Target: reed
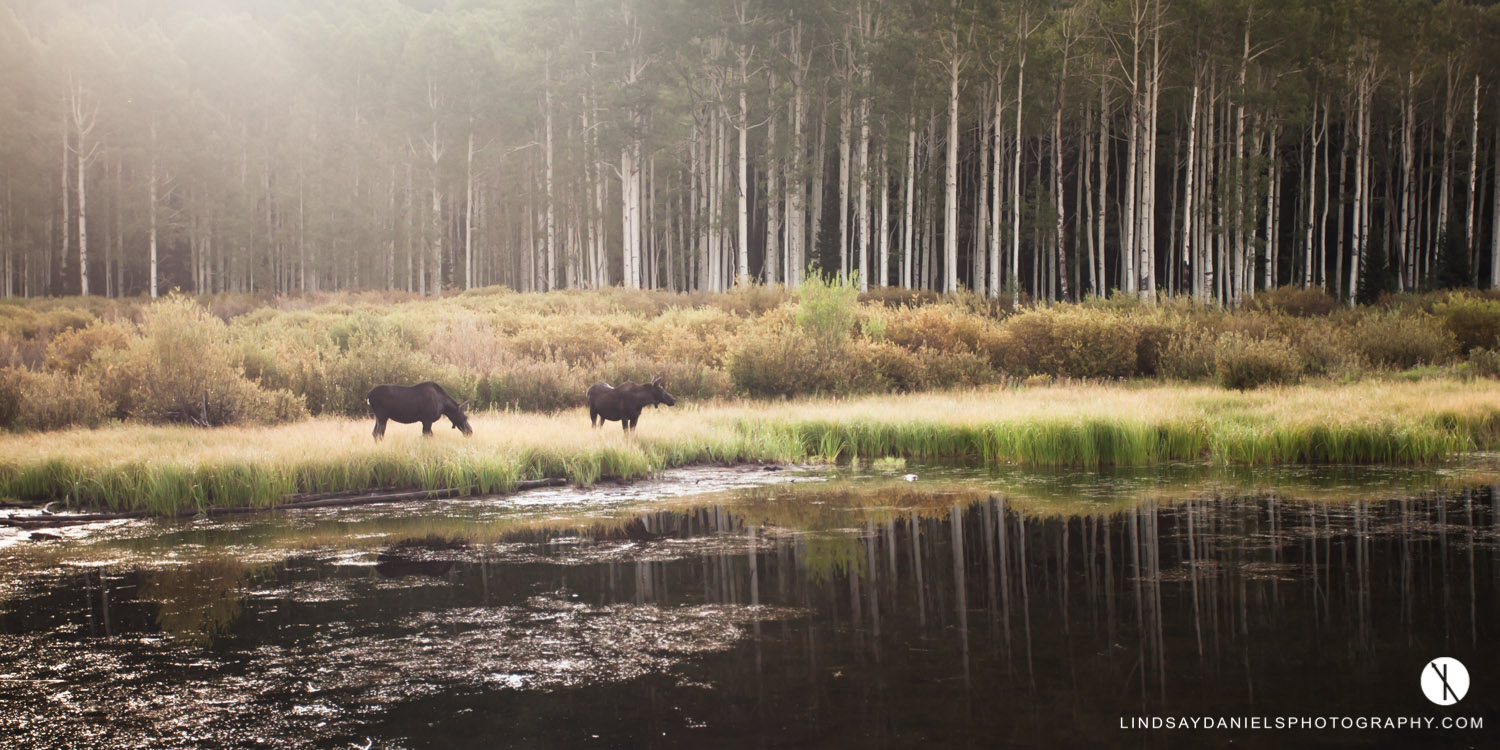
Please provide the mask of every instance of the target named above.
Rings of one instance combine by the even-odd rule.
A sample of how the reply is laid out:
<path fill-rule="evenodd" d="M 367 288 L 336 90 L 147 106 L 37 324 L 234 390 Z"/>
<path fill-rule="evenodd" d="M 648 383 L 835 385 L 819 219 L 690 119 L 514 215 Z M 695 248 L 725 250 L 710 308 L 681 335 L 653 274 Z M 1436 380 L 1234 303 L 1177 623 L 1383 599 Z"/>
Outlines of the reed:
<path fill-rule="evenodd" d="M 65 499 L 71 506 L 174 513 L 212 505 L 265 507 L 295 493 L 394 488 L 471 488 L 480 493 L 507 492 L 521 479 L 561 476 L 578 485 L 651 476 L 671 467 L 705 463 L 846 461 L 890 457 L 956 460 L 1018 466 L 1141 466 L 1172 462 L 1237 465 L 1354 463 L 1421 464 L 1500 446 L 1500 382 L 1481 380 L 1327 384 L 1232 392 L 1208 386 L 1172 385 L 1141 386 L 1069 385 L 1034 388 L 995 388 L 896 396 L 768 402 L 732 401 L 651 410 L 633 436 L 611 426 L 594 430 L 582 409 L 543 415 L 499 411 L 475 414 L 472 440 L 442 429 L 434 439 L 422 439 L 415 427 L 393 428 L 384 443 L 371 441 L 368 421 L 325 417 L 292 424 L 205 429 L 180 426 L 115 425 L 108 428 L 0 435 L 0 497 L 28 501 Z"/>

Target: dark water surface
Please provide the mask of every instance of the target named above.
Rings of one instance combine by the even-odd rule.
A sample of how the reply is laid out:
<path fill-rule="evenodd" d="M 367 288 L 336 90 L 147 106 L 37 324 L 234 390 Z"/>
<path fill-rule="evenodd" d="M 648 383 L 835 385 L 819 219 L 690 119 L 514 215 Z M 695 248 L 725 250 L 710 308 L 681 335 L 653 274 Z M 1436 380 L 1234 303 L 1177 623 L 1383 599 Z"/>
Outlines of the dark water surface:
<path fill-rule="evenodd" d="M 1170 472 L 988 474 L 926 467 L 917 483 L 876 476 L 798 477 L 701 496 L 683 495 L 692 478 L 623 490 L 565 491 L 468 503 L 429 503 L 224 521 L 119 524 L 58 541 L 18 541 L 0 551 L 0 747 L 518 747 L 1307 746 L 1495 746 L 1500 735 L 1500 515 L 1490 489 L 1432 490 L 1429 481 L 1360 483 L 1372 471 L 1279 473 L 1270 489 Z M 1139 717 L 1180 717 L 1462 717 L 1482 720 L 1478 730 L 1122 730 Z M 1459 704 L 1442 708 L 1423 698 L 1418 675 L 1438 655 L 1466 663 L 1473 683 Z"/>

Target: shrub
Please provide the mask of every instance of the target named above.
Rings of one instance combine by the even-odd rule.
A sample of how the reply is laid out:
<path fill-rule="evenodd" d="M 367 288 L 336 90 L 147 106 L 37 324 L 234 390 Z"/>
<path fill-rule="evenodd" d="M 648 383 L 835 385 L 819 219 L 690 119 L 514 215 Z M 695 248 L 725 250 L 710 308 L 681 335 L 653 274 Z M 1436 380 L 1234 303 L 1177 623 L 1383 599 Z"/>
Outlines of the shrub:
<path fill-rule="evenodd" d="M 1352 334 L 1354 349 L 1372 365 L 1405 369 L 1422 364 L 1441 364 L 1451 358 L 1457 346 L 1454 336 L 1431 316 L 1419 313 L 1404 315 L 1385 313 L 1376 313 L 1362 316 L 1355 325 Z"/>
<path fill-rule="evenodd" d="M 598 316 L 583 317 L 565 317 L 541 321 L 516 331 L 507 341 L 508 346 L 518 354 L 538 360 L 558 359 L 575 365 L 614 355 L 623 348 L 622 342 Z"/>
<path fill-rule="evenodd" d="M 949 351 L 923 350 L 917 354 L 922 370 L 923 388 L 947 388 L 975 386 L 996 380 L 996 373 L 986 358 L 977 353 L 961 350 Z"/>
<path fill-rule="evenodd" d="M 1218 351 L 1217 336 L 1209 331 L 1201 329 L 1182 329 L 1170 333 L 1165 344 L 1161 349 L 1158 370 L 1159 376 L 1184 380 L 1202 380 L 1216 373 Z"/>
<path fill-rule="evenodd" d="M 617 385 L 625 381 L 648 382 L 652 377 L 661 376 L 668 391 L 680 398 L 702 400 L 731 396 L 734 392 L 734 386 L 729 374 L 722 370 L 691 360 L 655 360 L 636 353 L 627 353 L 621 356 L 613 358 L 589 370 L 594 379 Z"/>
<path fill-rule="evenodd" d="M 832 355 L 838 352 L 848 343 L 851 331 L 858 321 L 857 312 L 858 282 L 854 278 L 838 279 L 819 275 L 809 279 L 799 288 L 799 301 L 795 318 L 797 329 L 810 339 L 816 349 L 824 355 Z"/>
<path fill-rule="evenodd" d="M 1297 381 L 1301 368 L 1287 341 L 1272 339 L 1254 340 L 1232 333 L 1219 338 L 1215 362 L 1220 384 L 1226 388 L 1245 390 L 1267 385 L 1291 384 Z"/>
<path fill-rule="evenodd" d="M 361 417 L 369 412 L 365 396 L 372 387 L 382 384 L 413 384 L 430 380 L 441 383 L 449 394 L 462 401 L 456 369 L 440 367 L 426 357 L 397 341 L 382 341 L 365 339 L 357 342 L 347 350 L 329 356 L 324 367 L 325 396 L 315 409 L 320 413 L 333 413 Z"/>
<path fill-rule="evenodd" d="M 1434 306 L 1434 313 L 1456 340 L 1461 353 L 1466 354 L 1477 348 L 1494 349 L 1500 346 L 1500 300 L 1487 299 L 1471 296 L 1453 295 Z"/>
<path fill-rule="evenodd" d="M 173 295 L 152 305 L 144 314 L 140 337 L 118 356 L 96 358 L 89 374 L 101 385 L 101 391 L 117 394 L 130 416 L 152 422 L 187 422 L 205 425 L 217 425 L 244 422 L 273 422 L 304 417 L 308 414 L 299 396 L 263 390 L 243 376 L 235 364 L 235 355 L 225 324 L 188 298 Z"/>
<path fill-rule="evenodd" d="M 1478 348 L 1473 350 L 1469 354 L 1469 358 L 1463 369 L 1464 374 L 1470 377 L 1477 377 L 1500 378 L 1500 350 Z"/>
<path fill-rule="evenodd" d="M 1289 331 L 1287 337 L 1292 342 L 1303 373 L 1308 375 L 1333 376 L 1344 374 L 1357 369 L 1359 365 L 1359 357 L 1352 344 L 1350 331 L 1347 327 L 1319 321 L 1317 323 L 1301 326 Z"/>
<path fill-rule="evenodd" d="M 729 371 L 736 390 L 755 397 L 784 396 L 831 390 L 835 383 L 829 376 L 833 368 L 824 368 L 825 363 L 830 364 L 819 352 L 813 340 L 789 331 L 755 331 L 743 335 L 729 356 Z"/>
<path fill-rule="evenodd" d="M 867 292 L 861 293 L 858 298 L 859 302 L 884 306 L 889 308 L 906 307 L 917 307 L 936 303 L 942 299 L 940 294 L 932 290 L 910 289 L 898 287 L 883 286 L 873 287 Z"/>
<path fill-rule="evenodd" d="M 1079 378 L 1122 378 L 1134 375 L 1137 369 L 1137 356 L 1138 334 L 1131 322 L 1123 317 L 1078 310 L 1056 316 L 1053 332 L 1057 347 L 1055 356 L 1059 363 L 1055 369 L 1049 371 L 1052 375 Z"/>
<path fill-rule="evenodd" d="M 1340 308 L 1338 300 L 1321 288 L 1313 287 L 1300 288 L 1296 287 L 1282 287 L 1260 292 L 1245 306 L 1248 311 L 1278 312 L 1297 317 L 1325 316 Z"/>
<path fill-rule="evenodd" d="M 489 372 L 502 366 L 514 357 L 499 333 L 489 321 L 479 318 L 467 317 L 439 325 L 429 339 L 424 349 L 435 362 L 470 372 L 482 373 Z"/>
<path fill-rule="evenodd" d="M 581 372 L 560 361 L 515 360 L 506 367 L 477 378 L 475 392 L 475 406 L 482 408 L 500 408 L 533 411 L 552 411 L 584 405 L 586 388 L 592 383 Z"/>
<path fill-rule="evenodd" d="M 746 324 L 744 320 L 716 308 L 670 309 L 657 317 L 638 322 L 639 332 L 626 347 L 654 360 L 695 363 L 714 368 L 722 368 L 731 343 Z M 765 325 L 767 318 L 763 317 L 753 325 Z"/>
<path fill-rule="evenodd" d="M 122 325 L 100 321 L 94 321 L 85 327 L 66 331 L 53 337 L 47 348 L 46 366 L 51 369 L 75 374 L 88 362 L 96 350 L 105 349 L 121 350 L 127 347 L 132 334 Z"/>
<path fill-rule="evenodd" d="M 999 350 L 1001 370 L 1020 376 L 1043 373 L 1059 377 L 1087 378 L 1126 377 L 1136 374 L 1139 337 L 1129 318 L 1103 309 L 1076 309 L 1065 310 L 1053 309 L 1028 312 L 1007 321 L 1003 329 Z"/>
<path fill-rule="evenodd" d="M 714 301 L 719 310 L 741 317 L 755 317 L 786 303 L 792 297 L 786 288 L 778 285 L 768 286 L 762 284 L 740 282 L 728 291 L 716 297 Z"/>
<path fill-rule="evenodd" d="M 921 359 L 913 352 L 889 342 L 879 341 L 866 341 L 862 347 L 862 358 L 871 372 L 878 376 L 885 389 L 901 392 L 924 390 L 930 382 L 929 373 Z"/>
<path fill-rule="evenodd" d="M 60 429 L 72 426 L 96 427 L 108 418 L 110 409 L 94 386 L 75 374 L 56 372 L 39 372 L 16 368 L 0 369 L 0 426 L 24 430 L 41 430 Z"/>
<path fill-rule="evenodd" d="M 883 315 L 883 335 L 886 340 L 914 352 L 926 348 L 949 349 L 954 347 L 957 341 L 954 329 L 952 310 L 933 305 L 916 308 L 899 308 L 887 311 Z"/>

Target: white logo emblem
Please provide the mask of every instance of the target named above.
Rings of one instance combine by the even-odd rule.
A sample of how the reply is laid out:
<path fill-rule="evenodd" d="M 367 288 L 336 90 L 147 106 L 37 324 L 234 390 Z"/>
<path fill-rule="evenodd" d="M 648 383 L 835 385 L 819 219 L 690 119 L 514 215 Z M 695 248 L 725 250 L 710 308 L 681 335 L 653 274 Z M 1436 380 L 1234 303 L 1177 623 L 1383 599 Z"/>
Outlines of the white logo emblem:
<path fill-rule="evenodd" d="M 1456 659 L 1449 657 L 1439 657 L 1429 662 L 1424 666 L 1420 680 L 1422 691 L 1431 702 L 1445 706 L 1455 704 L 1465 696 L 1470 684 L 1470 677 L 1464 665 Z"/>

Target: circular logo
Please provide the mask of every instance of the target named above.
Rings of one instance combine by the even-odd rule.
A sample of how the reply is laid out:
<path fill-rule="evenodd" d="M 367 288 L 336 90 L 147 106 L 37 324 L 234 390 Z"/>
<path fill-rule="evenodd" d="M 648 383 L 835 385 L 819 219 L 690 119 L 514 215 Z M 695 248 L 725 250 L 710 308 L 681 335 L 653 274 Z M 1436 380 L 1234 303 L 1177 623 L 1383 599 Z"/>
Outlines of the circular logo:
<path fill-rule="evenodd" d="M 1422 691 L 1429 700 L 1436 704 L 1445 706 L 1455 704 L 1463 698 L 1469 689 L 1470 679 L 1467 669 L 1459 660 L 1449 657 L 1439 657 L 1427 663 L 1423 668 L 1420 680 Z"/>

